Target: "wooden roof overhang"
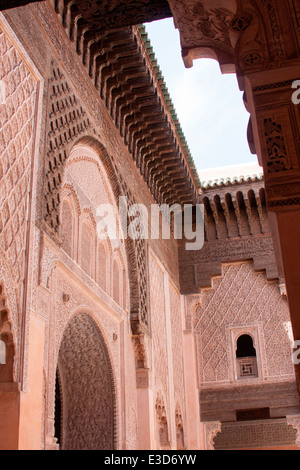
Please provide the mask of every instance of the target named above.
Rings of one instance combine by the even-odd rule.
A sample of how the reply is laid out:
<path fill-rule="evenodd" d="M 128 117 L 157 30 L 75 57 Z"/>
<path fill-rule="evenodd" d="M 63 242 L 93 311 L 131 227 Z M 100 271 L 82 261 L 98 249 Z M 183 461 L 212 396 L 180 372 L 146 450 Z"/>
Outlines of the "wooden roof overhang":
<path fill-rule="evenodd" d="M 88 22 L 90 26 L 95 26 L 103 28 L 129 26 L 136 24 L 157 20 L 172 16 L 168 1 L 164 0 L 93 0 L 92 2 L 88 0 L 69 0 L 62 5 L 61 0 L 55 0 L 55 6 L 60 7 L 61 4 L 65 10 L 64 13 L 68 13 L 71 3 L 74 7 L 74 10 L 84 18 Z M 0 10 L 4 10 L 27 5 L 27 4 L 39 2 L 47 0 L 0 0 Z"/>
<path fill-rule="evenodd" d="M 50 0 L 69 38 L 80 56 L 94 86 L 97 90 L 135 163 L 157 203 L 195 204 L 199 202 L 199 182 L 197 173 L 162 75 L 144 27 L 131 25 L 134 19 L 128 20 L 129 26 L 119 28 L 119 19 L 108 24 L 94 12 L 87 10 L 88 2 L 81 0 Z M 154 10 L 164 11 L 163 15 L 170 16 L 168 9 L 161 8 L 165 2 L 157 0 L 153 2 L 142 2 L 145 9 L 152 7 L 151 18 L 156 17 Z M 95 2 L 101 12 L 107 2 Z M 139 8 L 140 13 L 136 12 L 135 21 L 140 20 L 143 8 Z M 126 5 L 133 12 L 134 2 L 128 1 Z M 125 18 L 122 24 L 127 24 Z"/>
<path fill-rule="evenodd" d="M 157 203 L 195 204 L 199 202 L 199 190 L 200 184 L 196 170 L 166 86 L 144 27 L 138 25 L 142 23 L 172 16 L 170 8 L 167 0 L 122 0 L 96 0 L 92 2 L 85 0 L 49 0 L 59 18 L 66 33 L 73 44 L 94 85 L 103 101 L 134 161 Z M 31 4 L 32 0 L 0 0 L 0 10 Z"/>

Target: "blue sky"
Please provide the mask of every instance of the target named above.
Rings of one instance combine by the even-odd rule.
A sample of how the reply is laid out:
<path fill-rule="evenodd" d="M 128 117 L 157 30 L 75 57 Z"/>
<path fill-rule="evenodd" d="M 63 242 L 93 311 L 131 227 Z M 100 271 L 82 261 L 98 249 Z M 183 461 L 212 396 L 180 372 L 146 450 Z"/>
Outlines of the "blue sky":
<path fill-rule="evenodd" d="M 247 130 L 249 115 L 245 109 L 235 74 L 222 75 L 218 64 L 215 60 L 203 59 L 194 61 L 194 66 L 190 69 L 185 69 L 181 56 L 179 33 L 174 26 L 173 19 L 167 19 L 145 25 L 156 56 L 161 69 L 180 122 L 198 170 L 230 165 L 236 165 L 251 162 L 257 162 L 257 157 L 251 154 L 247 140 Z"/>

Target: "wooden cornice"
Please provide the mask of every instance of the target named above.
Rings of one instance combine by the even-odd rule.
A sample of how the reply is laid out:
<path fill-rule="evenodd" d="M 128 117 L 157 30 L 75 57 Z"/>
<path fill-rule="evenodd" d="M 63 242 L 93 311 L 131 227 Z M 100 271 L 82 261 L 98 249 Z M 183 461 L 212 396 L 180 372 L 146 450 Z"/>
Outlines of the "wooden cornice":
<path fill-rule="evenodd" d="M 164 203 L 195 204 L 199 202 L 199 180 L 194 164 L 165 84 L 143 25 L 116 28 L 116 24 L 102 29 L 97 22 L 91 19 L 82 7 L 83 1 L 51 0 L 52 5 L 89 75 L 92 83 L 97 90 L 127 147 L 131 156 L 157 202 Z M 149 2 L 145 1 L 145 5 L 164 3 L 160 1 Z M 133 6 L 134 1 L 127 4 Z M 100 2 L 94 2 L 99 6 Z"/>

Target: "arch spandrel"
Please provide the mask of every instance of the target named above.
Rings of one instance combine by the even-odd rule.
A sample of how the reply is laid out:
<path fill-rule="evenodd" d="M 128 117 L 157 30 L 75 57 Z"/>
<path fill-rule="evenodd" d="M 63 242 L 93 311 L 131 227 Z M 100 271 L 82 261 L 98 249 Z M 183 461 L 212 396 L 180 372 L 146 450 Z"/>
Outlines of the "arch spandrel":
<path fill-rule="evenodd" d="M 128 205 L 136 204 L 135 199 L 122 176 L 118 170 L 113 156 L 109 155 L 100 141 L 95 137 L 86 132 L 82 136 L 78 136 L 77 140 L 69 144 L 65 151 L 65 158 L 59 168 L 52 166 L 53 171 L 61 175 L 57 179 L 60 183 L 57 187 L 57 204 L 50 219 L 58 222 L 56 235 L 51 228 L 47 217 L 45 231 L 55 241 L 60 239 L 62 226 L 60 218 L 63 196 L 69 192 L 64 190 L 71 187 L 72 180 L 84 199 L 91 199 L 96 206 L 102 202 L 101 195 L 105 198 L 104 202 L 112 204 L 118 210 L 119 197 L 127 197 Z M 146 255 L 147 251 L 144 240 L 133 240 L 128 236 L 124 241 L 124 245 L 122 249 L 122 260 L 124 261 L 123 272 L 126 272 L 126 280 L 128 275 L 128 291 L 131 328 L 136 342 L 144 341 L 141 337 L 150 331 L 150 322 L 148 306 L 148 295 Z M 80 181 L 80 173 L 84 174 L 83 169 L 88 165 L 92 165 L 97 171 L 97 167 L 103 180 L 103 188 L 97 194 L 93 195 L 87 185 L 87 181 Z M 78 198 L 74 201 L 78 203 L 77 214 L 81 214 L 84 207 L 80 207 Z M 93 178 L 95 180 L 96 171 Z M 98 270 L 96 266 L 96 276 Z"/>

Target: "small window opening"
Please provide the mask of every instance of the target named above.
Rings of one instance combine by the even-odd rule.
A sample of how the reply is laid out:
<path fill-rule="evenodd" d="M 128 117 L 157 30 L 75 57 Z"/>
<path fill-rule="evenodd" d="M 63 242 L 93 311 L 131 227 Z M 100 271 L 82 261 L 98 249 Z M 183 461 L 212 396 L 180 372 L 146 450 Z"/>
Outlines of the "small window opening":
<path fill-rule="evenodd" d="M 258 377 L 257 359 L 256 350 L 253 343 L 253 340 L 250 335 L 243 335 L 238 338 L 237 345 L 236 355 L 237 365 L 237 373 L 239 379 L 246 378 L 253 378 Z"/>

